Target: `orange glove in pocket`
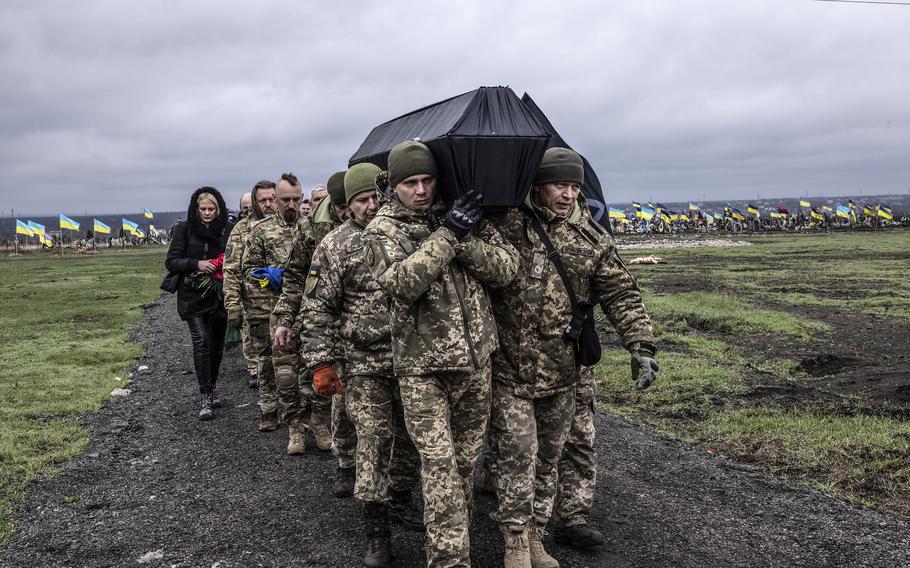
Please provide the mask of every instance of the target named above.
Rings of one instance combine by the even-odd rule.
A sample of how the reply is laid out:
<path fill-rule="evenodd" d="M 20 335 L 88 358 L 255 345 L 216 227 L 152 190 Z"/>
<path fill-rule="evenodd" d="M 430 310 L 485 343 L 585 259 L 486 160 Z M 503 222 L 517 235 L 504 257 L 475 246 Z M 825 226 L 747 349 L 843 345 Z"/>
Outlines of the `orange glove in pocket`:
<path fill-rule="evenodd" d="M 343 393 L 343 386 L 341 380 L 332 366 L 325 364 L 318 367 L 314 370 L 313 385 L 316 392 L 322 396 L 330 396 Z"/>

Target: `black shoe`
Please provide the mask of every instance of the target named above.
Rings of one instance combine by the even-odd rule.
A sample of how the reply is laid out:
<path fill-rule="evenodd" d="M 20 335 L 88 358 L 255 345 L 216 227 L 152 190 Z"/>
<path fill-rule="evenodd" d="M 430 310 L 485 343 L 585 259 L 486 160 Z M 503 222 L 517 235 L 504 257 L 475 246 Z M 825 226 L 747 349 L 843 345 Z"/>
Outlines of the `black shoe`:
<path fill-rule="evenodd" d="M 600 546 L 604 544 L 604 538 L 602 533 L 594 529 L 590 528 L 585 524 L 565 527 L 557 527 L 554 535 L 554 539 L 556 543 L 578 548 L 587 548 Z"/>
<path fill-rule="evenodd" d="M 392 522 L 402 524 L 406 529 L 411 530 L 420 531 L 424 529 L 422 516 L 414 504 L 411 494 L 409 490 L 400 491 L 390 490 L 389 515 Z"/>
<path fill-rule="evenodd" d="M 394 559 L 390 549 L 390 534 L 388 509 L 384 503 L 364 502 L 364 511 L 365 529 L 367 540 L 367 551 L 364 558 L 364 565 L 370 567 L 389 567 Z"/>
<path fill-rule="evenodd" d="M 342 468 L 338 467 L 335 480 L 333 484 L 333 495 L 338 498 L 345 498 L 353 496 L 355 480 L 355 468 Z"/>
<path fill-rule="evenodd" d="M 198 418 L 201 420 L 209 420 L 213 418 L 212 403 L 211 395 L 208 393 L 202 395 L 201 409 L 200 409 Z"/>
<path fill-rule="evenodd" d="M 212 409 L 218 409 L 222 408 L 222 403 L 220 399 L 217 394 L 217 392 L 213 386 L 213 390 L 211 396 L 212 399 L 211 404 Z"/>
<path fill-rule="evenodd" d="M 258 388 L 258 378 L 254 377 L 251 376 L 248 380 L 247 384 L 249 388 Z"/>

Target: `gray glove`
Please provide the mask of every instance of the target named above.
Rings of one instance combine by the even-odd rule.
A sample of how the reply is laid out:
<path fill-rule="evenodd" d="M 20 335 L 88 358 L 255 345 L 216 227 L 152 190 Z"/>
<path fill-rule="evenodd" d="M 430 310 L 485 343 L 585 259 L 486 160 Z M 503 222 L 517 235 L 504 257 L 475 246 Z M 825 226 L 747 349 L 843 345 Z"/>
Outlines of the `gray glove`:
<path fill-rule="evenodd" d="M 468 235 L 472 226 L 481 218 L 483 211 L 480 206 L 483 195 L 475 190 L 473 190 L 458 198 L 450 210 L 447 212 L 443 225 L 451 230 L 459 240 L 464 240 Z"/>
<path fill-rule="evenodd" d="M 648 354 L 640 351 L 633 351 L 631 354 L 631 361 L 632 379 L 635 383 L 636 390 L 643 390 L 647 388 L 656 380 L 659 368 L 658 364 L 654 358 Z"/>

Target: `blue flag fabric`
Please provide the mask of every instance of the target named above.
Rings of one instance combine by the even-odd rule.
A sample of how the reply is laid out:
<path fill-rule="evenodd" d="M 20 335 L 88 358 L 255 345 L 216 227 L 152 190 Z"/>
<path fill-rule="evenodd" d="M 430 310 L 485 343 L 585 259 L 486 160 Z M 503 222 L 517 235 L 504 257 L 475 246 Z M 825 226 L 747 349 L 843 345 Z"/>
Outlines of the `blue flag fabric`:
<path fill-rule="evenodd" d="M 255 281 L 263 288 L 270 286 L 273 291 L 280 292 L 282 288 L 282 280 L 285 269 L 272 267 L 268 267 L 266 268 L 258 268 L 253 270 L 250 276 L 251 280 Z"/>

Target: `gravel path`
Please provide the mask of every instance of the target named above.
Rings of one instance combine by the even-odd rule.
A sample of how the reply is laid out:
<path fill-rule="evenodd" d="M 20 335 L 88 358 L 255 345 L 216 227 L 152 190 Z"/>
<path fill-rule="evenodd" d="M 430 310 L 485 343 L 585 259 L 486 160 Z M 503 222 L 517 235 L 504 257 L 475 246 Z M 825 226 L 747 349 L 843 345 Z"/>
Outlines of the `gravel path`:
<path fill-rule="evenodd" d="M 335 466 L 333 458 L 309 445 L 305 457 L 285 456 L 286 430 L 264 435 L 256 431 L 255 393 L 244 385 L 239 351 L 230 351 L 220 389 L 227 406 L 212 422 L 200 423 L 195 417 L 197 402 L 187 329 L 177 317 L 172 296 L 163 298 L 148 310 L 136 338 L 148 346 L 141 364 L 150 366 L 130 381 L 131 396 L 109 402 L 83 420 L 93 435 L 83 455 L 63 466 L 60 475 L 34 483 L 17 519 L 16 534 L 0 557 L 0 567 L 97 567 L 152 566 L 223 568 L 246 567 L 361 566 L 362 542 L 359 508 L 353 500 L 332 498 L 329 487 Z M 595 553 L 580 554 L 551 543 L 548 548 L 564 567 L 708 567 L 752 566 L 761 567 L 834 566 L 910 567 L 910 526 L 906 523 L 767 476 L 666 439 L 649 428 L 600 412 L 597 418 L 601 474 L 592 522 L 607 535 L 607 545 Z M 501 566 L 500 536 L 487 515 L 493 505 L 491 498 L 479 496 L 471 538 L 475 566 Z M 402 531 L 396 524 L 392 532 L 399 566 L 422 566 L 422 534 Z"/>

